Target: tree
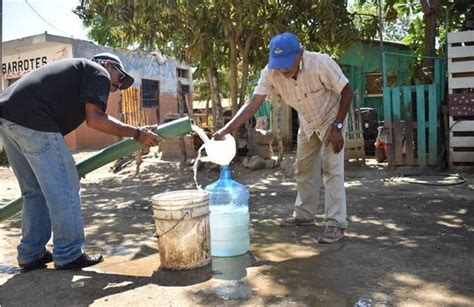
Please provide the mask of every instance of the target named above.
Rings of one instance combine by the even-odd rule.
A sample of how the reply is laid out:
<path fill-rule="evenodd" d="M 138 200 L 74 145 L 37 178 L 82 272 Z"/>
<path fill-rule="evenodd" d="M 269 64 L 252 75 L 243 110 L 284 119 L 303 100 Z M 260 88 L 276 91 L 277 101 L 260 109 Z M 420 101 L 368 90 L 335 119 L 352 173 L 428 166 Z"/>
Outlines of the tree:
<path fill-rule="evenodd" d="M 384 39 L 394 39 L 409 44 L 416 54 L 421 55 L 429 56 L 444 55 L 443 47 L 447 32 L 460 30 L 466 17 L 466 13 L 470 0 L 457 0 L 453 2 L 446 0 L 383 0 L 383 17 Z M 379 0 L 359 0 L 351 9 L 356 15 L 366 13 L 374 18 L 378 18 L 376 12 Z M 363 24 L 359 23 L 358 28 L 363 27 Z M 374 22 L 375 27 L 378 24 Z"/>
<path fill-rule="evenodd" d="M 159 50 L 183 60 L 198 68 L 200 76 L 206 76 L 210 86 L 213 108 L 219 116 L 220 108 L 221 88 L 223 84 L 229 84 L 228 95 L 231 100 L 233 113 L 244 103 L 249 77 L 254 76 L 262 69 L 268 59 L 267 45 L 270 38 L 278 32 L 292 31 L 299 35 L 304 45 L 311 50 L 326 52 L 334 56 L 341 54 L 346 47 L 359 37 L 342 0 L 302 0 L 298 1 L 284 0 L 265 0 L 243 1 L 219 0 L 188 0 L 144 1 L 82 0 L 80 5 L 75 11 L 87 26 L 93 27 L 89 35 L 101 43 L 123 47 L 135 46 L 146 51 Z M 216 120 L 216 129 L 223 124 L 221 120 Z"/>

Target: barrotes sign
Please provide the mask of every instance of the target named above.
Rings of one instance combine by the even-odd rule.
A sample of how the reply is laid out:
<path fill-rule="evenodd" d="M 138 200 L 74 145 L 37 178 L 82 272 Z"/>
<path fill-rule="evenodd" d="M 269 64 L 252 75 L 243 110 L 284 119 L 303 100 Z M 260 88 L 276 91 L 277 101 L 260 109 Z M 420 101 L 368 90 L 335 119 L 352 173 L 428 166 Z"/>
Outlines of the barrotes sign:
<path fill-rule="evenodd" d="M 59 46 L 44 48 L 36 50 L 24 52 L 18 52 L 17 54 L 9 56 L 4 56 L 2 60 L 2 65 L 3 77 L 6 79 L 13 79 L 18 78 L 28 72 L 45 65 L 45 64 L 59 60 L 72 57 L 72 45 L 62 45 L 64 46 Z"/>

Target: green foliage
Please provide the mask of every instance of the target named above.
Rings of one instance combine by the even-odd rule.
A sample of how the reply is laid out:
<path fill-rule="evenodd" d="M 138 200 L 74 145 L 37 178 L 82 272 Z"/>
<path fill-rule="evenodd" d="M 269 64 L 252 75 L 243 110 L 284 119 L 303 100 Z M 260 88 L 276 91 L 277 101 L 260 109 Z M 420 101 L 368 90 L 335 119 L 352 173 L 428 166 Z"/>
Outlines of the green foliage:
<path fill-rule="evenodd" d="M 164 53 L 186 61 L 196 68 L 195 80 L 207 78 L 207 68 L 212 67 L 217 71 L 219 84 L 222 90 L 235 102 L 237 97 L 247 86 L 247 80 L 256 76 L 268 61 L 268 43 L 271 37 L 279 32 L 292 31 L 298 35 L 306 49 L 328 53 L 337 57 L 355 41 L 359 39 L 359 32 L 355 27 L 351 16 L 346 9 L 344 0 L 299 0 L 264 0 L 242 1 L 216 0 L 134 0 L 82 0 L 75 12 L 83 21 L 85 25 L 91 27 L 90 38 L 100 43 L 114 47 L 128 47 L 133 46 L 146 51 L 159 50 Z M 209 88 L 199 85 L 196 89 L 207 92 Z"/>
<path fill-rule="evenodd" d="M 426 12 L 423 11 L 423 5 L 431 5 L 436 15 L 436 30 L 435 28 L 437 46 L 436 55 L 444 55 L 446 37 L 446 33 L 461 30 L 466 17 L 465 13 L 471 0 L 460 0 L 453 3 L 448 0 L 439 0 L 435 1 L 421 0 L 384 0 L 384 12 L 395 9 L 399 16 L 406 19 L 410 27 L 406 31 L 406 36 L 402 41 L 410 45 L 416 54 L 421 55 L 426 55 L 426 44 L 425 40 L 428 30 L 425 26 L 426 20 Z"/>
<path fill-rule="evenodd" d="M 357 1 L 348 9 L 354 15 L 354 22 L 357 28 L 360 32 L 363 39 L 379 39 L 379 15 L 377 2 L 373 0 L 366 1 Z M 409 15 L 400 14 L 398 10 L 394 7 L 390 7 L 383 15 L 382 25 L 383 29 L 383 39 L 389 41 L 402 41 L 408 32 L 408 28 L 412 15 L 408 14 Z"/>

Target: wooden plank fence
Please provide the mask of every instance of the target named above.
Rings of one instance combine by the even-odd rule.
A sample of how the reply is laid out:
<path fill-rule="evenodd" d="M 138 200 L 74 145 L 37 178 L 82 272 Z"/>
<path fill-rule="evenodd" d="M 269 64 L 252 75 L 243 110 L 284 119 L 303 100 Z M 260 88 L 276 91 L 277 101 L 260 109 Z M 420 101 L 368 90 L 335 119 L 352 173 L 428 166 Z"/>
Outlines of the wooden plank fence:
<path fill-rule="evenodd" d="M 414 166 L 437 165 L 440 161 L 440 132 L 441 124 L 439 112 L 444 91 L 443 82 L 444 68 L 442 60 L 438 58 L 434 58 L 433 84 L 421 84 L 388 86 L 387 81 L 386 55 L 401 57 L 415 57 L 405 54 L 398 54 L 386 52 L 383 56 L 383 70 L 384 86 L 383 90 L 384 104 L 384 117 L 385 135 L 388 147 L 387 157 L 390 166 Z"/>
<path fill-rule="evenodd" d="M 385 111 L 390 114 L 389 118 L 385 117 L 385 123 L 390 122 L 389 126 L 392 132 L 387 135 L 388 151 L 389 160 L 393 166 L 409 165 L 413 166 L 420 165 L 436 165 L 438 162 L 438 138 L 439 122 L 437 110 L 437 104 L 431 105 L 431 101 L 436 102 L 436 88 L 433 83 L 432 85 L 419 85 L 387 87 L 384 94 L 388 98 L 384 100 Z"/>
<path fill-rule="evenodd" d="M 449 163 L 450 167 L 465 166 L 474 166 L 474 31 L 465 31 L 448 33 L 448 85 L 449 93 L 448 97 L 449 131 Z"/>
<path fill-rule="evenodd" d="M 121 109 L 121 116 L 122 121 L 128 124 L 135 126 L 141 126 L 146 125 L 147 121 L 146 118 L 146 114 L 143 109 L 141 102 L 139 89 L 131 87 L 123 91 L 122 90 Z"/>

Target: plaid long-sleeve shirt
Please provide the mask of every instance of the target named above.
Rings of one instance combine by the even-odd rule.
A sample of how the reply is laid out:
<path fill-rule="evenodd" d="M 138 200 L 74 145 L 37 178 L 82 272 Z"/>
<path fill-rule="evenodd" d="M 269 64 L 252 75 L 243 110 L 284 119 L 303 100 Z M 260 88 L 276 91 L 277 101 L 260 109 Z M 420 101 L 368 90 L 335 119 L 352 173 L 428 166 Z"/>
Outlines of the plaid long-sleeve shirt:
<path fill-rule="evenodd" d="M 348 81 L 338 64 L 327 55 L 315 52 L 304 51 L 302 60 L 300 64 L 297 80 L 290 78 L 286 78 L 276 69 L 270 69 L 266 67 L 262 70 L 257 86 L 254 91 L 254 94 L 271 96 L 277 93 L 281 96 L 284 101 L 298 112 L 300 123 L 300 128 L 309 139 L 314 132 L 322 140 L 328 128 L 335 120 L 339 109 L 341 93 Z"/>

